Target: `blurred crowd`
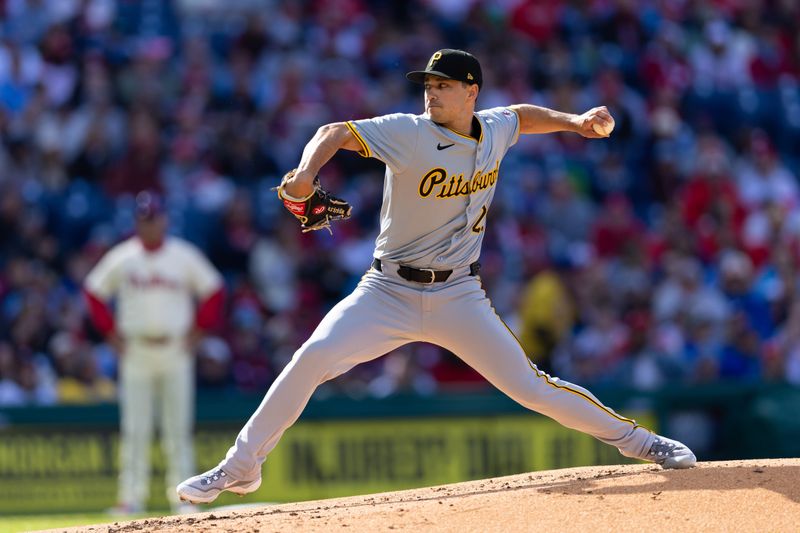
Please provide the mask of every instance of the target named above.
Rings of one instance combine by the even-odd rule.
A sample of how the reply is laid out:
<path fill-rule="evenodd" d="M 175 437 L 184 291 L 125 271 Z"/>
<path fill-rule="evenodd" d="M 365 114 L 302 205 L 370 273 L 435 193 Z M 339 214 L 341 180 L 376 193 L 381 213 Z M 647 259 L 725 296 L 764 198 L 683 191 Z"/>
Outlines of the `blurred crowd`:
<path fill-rule="evenodd" d="M 197 347 L 200 388 L 262 393 L 330 307 L 352 290 L 370 263 L 382 192 L 382 165 L 343 153 L 323 169 L 322 182 L 356 207 L 353 218 L 328 232 L 301 233 L 270 190 L 299 159 L 304 144 L 323 123 L 397 112 L 422 112 L 422 94 L 402 74 L 425 65 L 431 53 L 442 47 L 465 48 L 482 60 L 485 81 L 479 108 L 527 102 L 576 113 L 605 104 L 617 120 L 611 139 L 589 141 L 571 133 L 522 137 L 504 161 L 487 228 L 480 276 L 494 305 L 536 363 L 546 371 L 581 384 L 621 384 L 651 390 L 673 383 L 787 381 L 800 385 L 800 299 L 797 292 L 800 243 L 800 4 L 790 0 L 410 0 L 377 1 L 357 0 L 1 0 L 0 15 L 0 406 L 107 401 L 115 398 L 116 354 L 88 324 L 79 289 L 87 271 L 110 246 L 133 232 L 133 194 L 142 189 L 157 189 L 166 197 L 172 232 L 196 243 L 226 276 L 226 323 Z M 415 343 L 358 368 L 319 389 L 318 393 L 379 397 L 403 390 L 422 394 L 489 387 L 452 354 L 430 345 Z"/>

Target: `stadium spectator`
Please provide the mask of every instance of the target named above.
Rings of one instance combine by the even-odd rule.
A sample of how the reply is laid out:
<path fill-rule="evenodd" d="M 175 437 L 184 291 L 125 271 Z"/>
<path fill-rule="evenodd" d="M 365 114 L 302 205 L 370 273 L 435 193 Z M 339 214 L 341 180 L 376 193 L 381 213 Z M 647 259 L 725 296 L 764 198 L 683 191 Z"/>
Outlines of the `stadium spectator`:
<path fill-rule="evenodd" d="M 763 131 L 756 131 L 752 135 L 748 146 L 737 171 L 737 183 L 740 197 L 747 208 L 752 209 L 770 203 L 789 208 L 796 208 L 799 199 L 800 189 L 796 178 L 782 163 L 771 142 Z"/>
<path fill-rule="evenodd" d="M 535 363 L 550 369 L 550 359 L 557 346 L 571 333 L 575 319 L 574 302 L 567 285 L 567 270 L 572 266 L 560 263 L 557 268 L 549 268 L 537 273 L 525 287 L 520 302 L 519 319 L 520 343 Z"/>
<path fill-rule="evenodd" d="M 223 365 L 199 381 L 202 386 L 251 390 L 266 386 L 297 342 L 367 267 L 381 193 L 381 174 L 368 161 L 342 154 L 333 161 L 324 179 L 355 205 L 354 217 L 333 235 L 299 235 L 270 192 L 312 131 L 335 116 L 367 116 L 416 107 L 414 88 L 395 83 L 397 76 L 422 60 L 418 51 L 463 45 L 484 60 L 491 88 L 478 102 L 483 108 L 518 100 L 575 110 L 600 99 L 618 117 L 616 133 L 600 144 L 558 135 L 526 140 L 506 160 L 487 229 L 482 276 L 500 315 L 524 337 L 534 328 L 523 294 L 547 264 L 570 261 L 582 266 L 560 280 L 573 299 L 574 318 L 558 328 L 556 345 L 570 345 L 593 319 L 586 312 L 610 300 L 614 319 L 631 329 L 631 310 L 652 309 L 647 335 L 629 339 L 629 356 L 668 370 L 640 379 L 649 384 L 696 379 L 691 356 L 702 345 L 741 350 L 750 340 L 730 337 L 741 301 L 760 340 L 787 337 L 800 253 L 800 96 L 800 38 L 796 30 L 800 7 L 794 2 L 761 3 L 739 9 L 720 2 L 661 2 L 637 12 L 632 2 L 347 2 L 333 11 L 330 2 L 269 2 L 269 17 L 260 1 L 159 2 L 148 12 L 137 2 L 4 2 L 0 48 L 0 307 L 1 340 L 12 355 L 0 386 L 15 403 L 52 403 L 60 390 L 75 390 L 77 367 L 105 381 L 117 372 L 103 339 L 76 322 L 82 268 L 134 230 L 133 193 L 145 187 L 164 192 L 174 230 L 214 259 L 235 299 L 220 335 L 231 351 L 211 350 L 209 360 Z M 376 386 L 340 386 L 339 391 L 433 390 L 456 373 L 458 362 L 438 353 L 444 369 L 399 361 L 370 369 L 368 378 L 344 375 Z M 744 251 L 751 263 L 749 290 L 727 301 L 718 269 L 727 251 Z M 761 379 L 786 379 L 791 365 L 776 364 L 774 342 L 762 346 Z M 702 379 L 750 379 L 752 372 L 721 370 L 719 349 L 707 349 L 709 366 Z M 58 361 L 64 331 L 79 347 L 68 365 Z M 771 324 L 751 308 L 754 300 L 769 303 Z M 408 351 L 412 358 L 437 351 L 427 347 Z M 238 330 L 247 331 L 242 347 L 232 340 Z"/>

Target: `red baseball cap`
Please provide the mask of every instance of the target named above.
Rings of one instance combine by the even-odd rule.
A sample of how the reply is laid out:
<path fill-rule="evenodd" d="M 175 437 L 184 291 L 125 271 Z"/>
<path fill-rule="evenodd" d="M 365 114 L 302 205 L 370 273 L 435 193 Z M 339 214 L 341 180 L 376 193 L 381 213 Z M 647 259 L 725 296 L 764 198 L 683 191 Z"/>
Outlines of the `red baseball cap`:
<path fill-rule="evenodd" d="M 136 199 L 135 215 L 137 219 L 152 219 L 165 213 L 164 203 L 160 195 L 152 191 L 142 191 L 137 194 Z"/>

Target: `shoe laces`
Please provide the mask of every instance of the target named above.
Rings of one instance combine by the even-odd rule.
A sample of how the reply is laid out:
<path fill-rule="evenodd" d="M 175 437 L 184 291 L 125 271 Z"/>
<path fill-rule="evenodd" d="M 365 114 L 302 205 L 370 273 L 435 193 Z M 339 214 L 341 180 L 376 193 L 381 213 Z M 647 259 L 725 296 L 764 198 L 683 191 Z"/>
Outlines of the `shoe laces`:
<path fill-rule="evenodd" d="M 219 480 L 220 478 L 227 477 L 227 475 L 222 469 L 217 469 L 212 471 L 206 475 L 202 477 L 201 482 L 202 485 L 209 485 Z"/>
<path fill-rule="evenodd" d="M 651 446 L 647 456 L 655 457 L 658 459 L 665 459 L 674 455 L 675 450 L 680 446 L 676 443 L 663 440 L 657 437 Z"/>

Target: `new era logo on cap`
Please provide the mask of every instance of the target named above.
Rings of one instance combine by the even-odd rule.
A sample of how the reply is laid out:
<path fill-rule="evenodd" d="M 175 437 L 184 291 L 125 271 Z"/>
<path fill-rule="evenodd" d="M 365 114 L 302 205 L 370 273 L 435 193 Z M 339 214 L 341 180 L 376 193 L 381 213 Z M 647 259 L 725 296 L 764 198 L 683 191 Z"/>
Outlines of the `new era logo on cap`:
<path fill-rule="evenodd" d="M 414 71 L 410 72 L 405 76 L 411 81 L 417 83 L 424 83 L 425 76 L 430 74 L 471 84 L 477 84 L 480 88 L 482 85 L 482 73 L 480 65 L 477 59 L 469 53 L 461 50 L 448 49 L 444 49 L 436 52 L 432 55 L 424 71 Z"/>

